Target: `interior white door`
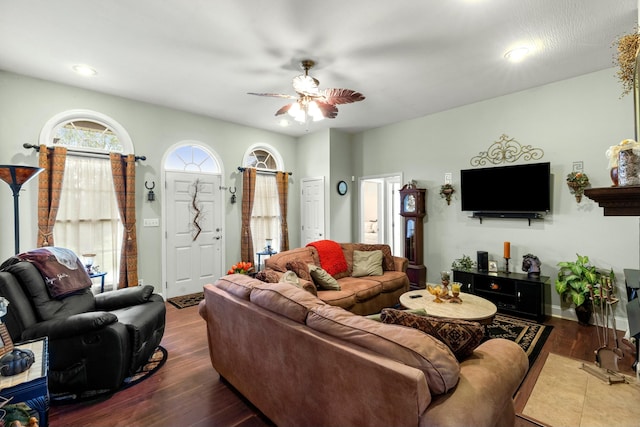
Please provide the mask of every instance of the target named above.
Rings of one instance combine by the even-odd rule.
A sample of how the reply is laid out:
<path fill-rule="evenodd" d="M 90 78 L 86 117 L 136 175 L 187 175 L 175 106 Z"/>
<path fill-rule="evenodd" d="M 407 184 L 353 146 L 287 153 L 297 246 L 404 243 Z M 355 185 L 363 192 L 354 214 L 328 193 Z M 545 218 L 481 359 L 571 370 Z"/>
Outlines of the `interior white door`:
<path fill-rule="evenodd" d="M 325 208 L 324 187 L 324 177 L 316 178 L 303 178 L 301 181 L 301 234 L 302 246 L 314 241 L 324 239 L 325 233 L 324 212 Z"/>
<path fill-rule="evenodd" d="M 221 196 L 221 175 L 166 171 L 166 176 L 166 254 L 166 296 L 171 297 L 201 292 L 204 284 L 211 283 L 222 275 L 222 250 L 223 234 L 220 210 Z"/>

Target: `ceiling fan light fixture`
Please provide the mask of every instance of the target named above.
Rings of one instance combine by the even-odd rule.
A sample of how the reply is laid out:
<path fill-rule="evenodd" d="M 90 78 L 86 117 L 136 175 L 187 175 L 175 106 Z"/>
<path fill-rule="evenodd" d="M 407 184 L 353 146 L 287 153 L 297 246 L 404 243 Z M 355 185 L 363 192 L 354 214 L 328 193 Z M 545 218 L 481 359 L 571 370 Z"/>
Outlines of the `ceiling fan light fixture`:
<path fill-rule="evenodd" d="M 307 105 L 307 112 L 310 117 L 314 120 L 312 121 L 320 121 L 324 119 L 324 116 L 318 105 L 315 101 L 310 101 Z"/>

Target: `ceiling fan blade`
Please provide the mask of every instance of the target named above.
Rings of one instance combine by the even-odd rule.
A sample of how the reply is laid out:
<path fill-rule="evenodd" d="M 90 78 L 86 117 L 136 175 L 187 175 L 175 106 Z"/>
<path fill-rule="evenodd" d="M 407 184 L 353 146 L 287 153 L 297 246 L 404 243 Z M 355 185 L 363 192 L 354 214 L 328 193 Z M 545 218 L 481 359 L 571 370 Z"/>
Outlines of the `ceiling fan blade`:
<path fill-rule="evenodd" d="M 255 93 L 249 92 L 248 94 L 252 95 L 270 97 L 274 97 L 288 99 L 298 99 L 298 97 L 296 96 L 283 94 L 267 93 Z"/>
<path fill-rule="evenodd" d="M 291 107 L 292 107 L 293 103 L 289 103 L 291 104 L 288 104 L 279 109 L 275 114 L 275 116 L 278 116 L 287 113 Z"/>
<path fill-rule="evenodd" d="M 338 109 L 335 105 L 321 101 L 317 100 L 315 102 L 325 118 L 332 119 L 336 117 L 338 113 Z"/>
<path fill-rule="evenodd" d="M 364 100 L 365 96 L 358 92 L 348 89 L 342 89 L 335 88 L 331 89 L 327 89 L 323 91 L 324 101 L 330 104 L 343 104 L 356 102 Z"/>

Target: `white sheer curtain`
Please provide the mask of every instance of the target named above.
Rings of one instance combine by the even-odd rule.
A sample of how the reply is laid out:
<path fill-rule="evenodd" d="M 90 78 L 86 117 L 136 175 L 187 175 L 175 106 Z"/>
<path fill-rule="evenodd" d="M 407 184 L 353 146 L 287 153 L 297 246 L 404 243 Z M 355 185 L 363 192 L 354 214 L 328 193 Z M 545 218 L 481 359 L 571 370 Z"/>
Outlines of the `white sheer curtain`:
<path fill-rule="evenodd" d="M 266 239 L 272 239 L 272 248 L 276 250 L 280 249 L 280 214 L 279 205 L 275 175 L 257 173 L 254 204 L 252 213 L 251 224 L 251 228 L 253 239 L 253 245 L 256 252 L 260 252 L 264 250 L 266 246 Z"/>
<path fill-rule="evenodd" d="M 100 271 L 108 273 L 105 279 L 105 283 L 113 284 L 118 282 L 122 228 L 116 202 L 110 163 L 108 159 L 73 156 L 67 156 L 60 205 L 54 230 L 55 245 L 71 249 L 82 259 L 82 254 L 96 254 L 94 264 Z"/>

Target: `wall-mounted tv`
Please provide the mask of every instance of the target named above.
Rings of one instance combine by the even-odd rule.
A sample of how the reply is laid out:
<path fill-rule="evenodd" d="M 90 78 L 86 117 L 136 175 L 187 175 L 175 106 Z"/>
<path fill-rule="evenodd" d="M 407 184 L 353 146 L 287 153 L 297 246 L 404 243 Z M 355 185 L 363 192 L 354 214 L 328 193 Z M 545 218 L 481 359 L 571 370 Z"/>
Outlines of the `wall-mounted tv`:
<path fill-rule="evenodd" d="M 551 186 L 550 163 L 525 164 L 508 166 L 480 168 L 461 170 L 461 211 L 485 212 L 489 213 L 502 212 L 506 213 L 517 212 L 545 212 L 550 210 L 551 198 Z"/>

